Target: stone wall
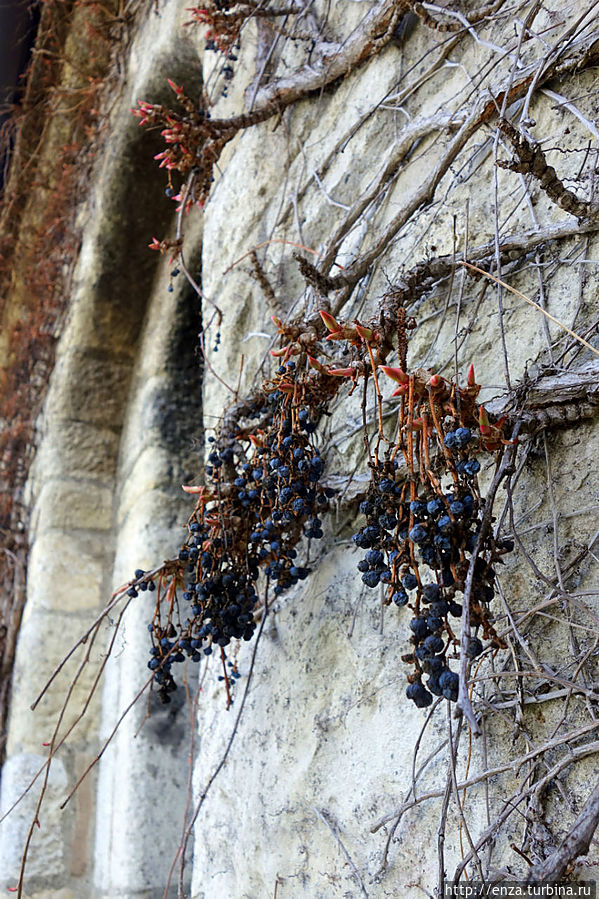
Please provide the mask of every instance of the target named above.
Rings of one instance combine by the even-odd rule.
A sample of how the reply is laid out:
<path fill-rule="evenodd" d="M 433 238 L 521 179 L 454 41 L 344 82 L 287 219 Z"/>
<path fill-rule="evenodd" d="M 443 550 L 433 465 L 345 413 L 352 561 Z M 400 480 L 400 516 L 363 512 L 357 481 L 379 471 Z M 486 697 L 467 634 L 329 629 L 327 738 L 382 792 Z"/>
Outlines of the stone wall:
<path fill-rule="evenodd" d="M 560 844 L 587 800 L 596 779 L 596 554 L 599 489 L 594 396 L 596 355 L 562 327 L 572 329 L 597 348 L 597 216 L 593 201 L 597 166 L 596 37 L 586 4 L 544 4 L 522 29 L 533 4 L 500 4 L 478 18 L 467 3 L 409 13 L 408 4 L 390 4 L 317 3 L 296 15 L 247 22 L 231 80 L 220 55 L 204 52 L 200 29 L 186 27 L 186 4 L 174 2 L 141 15 L 118 88 L 111 96 L 110 130 L 78 217 L 84 234 L 70 303 L 38 432 L 37 453 L 29 484 L 31 516 L 28 596 L 15 669 L 7 760 L 2 773 L 2 809 L 10 807 L 43 764 L 66 691 L 87 654 L 58 734 L 63 734 L 81 711 L 118 623 L 109 659 L 84 716 L 52 763 L 44 805 L 35 811 L 41 777 L 2 825 L 0 874 L 3 889 L 16 885 L 27 831 L 33 831 L 23 896 L 51 899 L 133 897 L 320 897 L 437 895 L 440 868 L 451 878 L 463 858 L 474 855 L 469 876 L 522 877 Z M 358 524 L 355 496 L 366 488 L 360 389 L 340 392 L 318 434 L 330 482 L 338 488 L 320 547 L 310 547 L 311 577 L 272 603 L 258 646 L 242 643 L 235 654 L 242 677 L 228 712 L 218 664 L 195 667 L 167 707 L 142 696 L 64 811 L 58 809 L 147 679 L 149 593 L 115 607 L 92 645 L 82 645 L 32 713 L 29 706 L 67 651 L 100 614 L 112 590 L 177 553 L 192 506 L 179 485 L 201 481 L 205 442 L 233 395 L 244 396 L 274 371 L 272 312 L 287 321 L 338 301 L 340 319 L 371 319 L 392 284 L 418 323 L 410 339 L 408 364 L 453 376 L 455 347 L 461 379 L 472 360 L 486 400 L 506 407 L 524 381 L 571 371 L 592 388 L 569 406 L 555 386 L 549 431 L 523 439 L 511 501 L 500 490 L 495 518 L 521 542 L 501 573 L 493 610 L 508 648 L 483 656 L 474 701 L 484 734 L 476 740 L 443 699 L 429 716 L 405 699 L 409 611 L 382 605 L 380 592 L 362 587 L 351 536 Z M 163 193 L 167 180 L 151 158 L 162 146 L 128 112 L 138 99 L 173 104 L 168 77 L 196 97 L 201 80 L 215 102 L 213 119 L 256 108 L 299 75 L 307 86 L 295 103 L 237 134 L 223 150 L 206 210 L 179 219 Z M 494 165 L 512 156 L 508 139 L 497 128 L 497 108 L 535 137 L 563 182 L 587 205 L 575 216 L 540 187 L 539 179 Z M 360 274 L 351 285 L 325 297 L 306 285 L 291 252 L 297 248 L 327 276 Z M 502 277 L 551 313 L 551 320 L 510 291 L 468 276 L 453 261 L 466 257 L 489 268 L 499 259 Z M 203 295 L 147 246 L 152 237 L 173 237 L 183 227 L 185 263 Z M 176 858 L 183 830 L 201 800 L 180 886 Z M 333 77 L 326 74 L 360 38 L 369 48 Z M 248 252 L 255 248 L 276 300 L 253 279 Z M 364 17 L 381 10 L 375 37 L 362 34 Z M 493 477 L 491 455 L 480 475 L 484 493 Z M 596 849 L 592 846 L 582 876 L 593 877 Z M 206 328 L 206 363 L 197 347 L 201 328 Z M 409 273 L 425 261 L 418 282 Z"/>

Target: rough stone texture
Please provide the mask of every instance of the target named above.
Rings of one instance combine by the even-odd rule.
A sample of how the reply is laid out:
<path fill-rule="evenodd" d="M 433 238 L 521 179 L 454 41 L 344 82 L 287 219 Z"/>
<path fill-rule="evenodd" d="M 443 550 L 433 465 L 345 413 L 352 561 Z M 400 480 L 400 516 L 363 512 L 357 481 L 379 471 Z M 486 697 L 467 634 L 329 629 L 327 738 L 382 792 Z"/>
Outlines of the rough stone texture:
<path fill-rule="evenodd" d="M 377 844 L 365 837 L 368 823 L 385 810 L 390 797 L 405 792 L 410 786 L 413 737 L 421 725 L 420 712 L 403 702 L 404 678 L 398 660 L 405 638 L 396 628 L 392 609 L 381 623 L 381 610 L 355 588 L 354 560 L 342 546 L 327 556 L 304 595 L 289 595 L 268 621 L 257 659 L 257 670 L 237 740 L 237 749 L 204 808 L 194 847 L 195 897 L 235 895 L 243 883 L 241 895 L 264 896 L 271 894 L 278 879 L 282 896 L 307 895 L 318 897 L 360 895 L 356 880 L 334 836 L 319 816 L 319 811 L 335 829 L 364 879 L 374 874 L 380 861 Z M 232 725 L 232 713 L 223 714 L 221 692 L 213 681 L 202 700 L 197 790 L 217 764 Z M 237 850 L 225 858 L 217 847 L 234 821 Z M 381 885 L 375 895 L 394 896 L 401 883 L 395 876 L 387 886 Z M 410 853 L 411 876 L 417 881 L 429 865 L 425 857 L 416 866 Z M 240 671 L 247 674 L 250 650 L 244 647 L 240 657 Z M 249 818 L 242 811 L 243 797 L 252 811 Z M 217 867 L 212 860 L 217 854 L 222 863 Z M 348 636 L 358 605 L 355 626 Z"/>
<path fill-rule="evenodd" d="M 226 147 L 203 219 L 196 209 L 185 222 L 187 265 L 223 314 L 218 354 L 211 350 L 217 328 L 209 301 L 202 305 L 181 274 L 168 292 L 170 265 L 145 249 L 152 236 L 175 233 L 163 192 L 166 181 L 151 159 L 161 145 L 142 133 L 126 112 L 137 98 L 171 101 L 166 76 L 183 83 L 190 96 L 200 83 L 199 32 L 182 28 L 186 4 L 174 3 L 141 19 L 111 116 L 112 140 L 98 165 L 82 217 L 87 223 L 76 282 L 39 434 L 39 446 L 29 488 L 33 525 L 28 597 L 16 668 L 8 761 L 2 777 L 2 806 L 10 804 L 39 765 L 73 669 L 58 681 L 34 715 L 28 707 L 48 676 L 118 586 L 176 553 L 191 506 L 179 486 L 201 478 L 204 428 L 210 434 L 232 395 L 215 376 L 245 392 L 272 372 L 270 315 L 318 309 L 323 300 L 305 288 L 289 247 L 284 240 L 322 254 L 331 235 L 339 235 L 337 263 L 346 269 L 374 243 L 407 199 L 428 182 L 470 106 L 474 80 L 484 64 L 483 90 L 496 94 L 509 75 L 511 61 L 492 49 L 513 42 L 513 13 L 484 30 L 486 45 L 464 36 L 438 70 L 429 69 L 444 35 L 418 23 L 403 42 L 399 35 L 377 58 L 281 115 L 240 134 Z M 448 774 L 447 736 L 459 727 L 441 702 L 421 736 L 427 717 L 405 701 L 408 611 L 381 607 L 379 594 L 361 587 L 351 535 L 357 522 L 353 505 L 339 501 L 308 582 L 274 603 L 264 626 L 246 704 L 232 750 L 198 817 L 186 872 L 186 893 L 197 899 L 436 895 L 438 827 Z M 55 762 L 40 833 L 34 833 L 26 895 L 42 899 L 160 899 L 177 853 L 187 802 L 197 800 L 223 756 L 250 668 L 253 645 L 241 644 L 237 701 L 227 713 L 217 665 L 204 669 L 193 752 L 195 668 L 168 708 L 142 699 L 125 719 L 98 766 L 61 815 L 56 807 L 91 760 L 146 679 L 152 596 L 144 593 L 126 609 L 101 686 L 63 754 Z M 468 834 L 450 794 L 445 841 L 445 867 L 449 875 L 519 783 L 510 763 L 551 738 L 555 729 L 591 725 L 577 747 L 598 736 L 587 711 L 595 709 L 597 551 L 582 558 L 564 578 L 576 601 L 555 603 L 534 618 L 524 640 L 482 664 L 481 677 L 534 653 L 551 675 L 566 676 L 586 653 L 586 699 L 549 678 L 545 694 L 527 695 L 516 726 L 512 715 L 516 693 L 498 697 L 490 681 L 479 689 L 479 708 L 494 699 L 500 710 L 486 716 L 482 741 L 461 741 L 457 763 L 458 782 L 498 767 L 486 793 L 480 782 L 461 794 Z M 441 178 L 434 197 L 399 231 L 341 313 L 343 319 L 370 317 L 388 286 L 422 259 L 451 252 L 464 253 L 466 221 L 470 248 L 493 241 L 495 170 L 501 233 L 517 233 L 542 223 L 572 221 L 532 183 L 494 165 L 494 123 L 482 125 Z M 516 553 L 498 575 L 511 615 L 519 619 L 552 590 L 548 583 L 596 536 L 599 502 L 597 423 L 592 420 L 547 436 L 558 531 L 557 540 L 542 439 L 534 445 L 514 490 L 514 520 L 536 572 Z M 461 376 L 472 359 L 487 399 L 506 389 L 496 291 L 457 272 L 410 302 L 419 326 L 410 341 L 409 364 L 452 374 L 456 334 Z M 505 266 L 510 282 L 537 300 L 540 281 L 547 310 L 597 344 L 596 237 L 594 231 L 541 247 Z M 540 91 L 532 102 L 535 130 L 560 174 L 585 199 L 592 195 L 594 162 L 577 181 L 589 137 L 596 155 L 594 72 L 585 70 L 550 86 L 578 103 L 587 122 Z M 529 811 L 529 852 L 540 858 L 567 832 L 598 774 L 595 752 L 564 771 Z M 504 326 L 512 383 L 558 359 L 566 345 L 562 329 L 504 290 Z M 304 42 L 286 43 L 266 60 L 271 31 L 249 23 L 230 88 L 213 115 L 234 114 L 252 101 L 254 73 L 264 65 L 268 77 L 304 62 Z M 321 436 L 331 478 L 364 469 L 359 390 L 334 402 Z M 410 130 L 421 128 L 398 166 L 398 174 L 350 228 L 341 228 L 345 215 Z M 34 793 L 2 824 L 1 886 L 14 884 Z M 502 877 L 526 874 L 526 863 L 509 848 L 523 839 L 524 815 L 512 818 L 483 863 Z M 434 794 L 407 812 L 394 834 L 387 871 L 379 876 L 389 824 L 374 834 L 369 829 L 408 799 L 416 773 L 418 794 Z M 365 4 L 332 4 L 326 37 L 335 40 L 360 23 Z M 554 4 L 538 14 L 535 33 L 551 35 L 562 19 L 573 22 L 579 4 Z M 243 257 L 255 246 L 280 305 L 271 310 Z M 66 724 L 80 705 L 97 669 L 88 668 L 77 686 Z M 204 393 L 196 336 L 209 323 Z M 524 64 L 544 56 L 544 47 L 532 39 L 521 47 Z M 561 756 L 557 750 L 530 772 L 539 782 Z M 204 66 L 205 83 L 213 86 L 221 60 L 210 54 Z M 496 597 L 498 628 L 508 628 L 503 599 Z M 490 461 L 480 475 L 484 491 L 493 474 Z M 167 896 L 177 896 L 176 873 Z M 455 128 L 442 124 L 455 113 Z"/>
<path fill-rule="evenodd" d="M 37 834 L 39 850 L 30 870 L 31 886 L 32 891 L 41 886 L 60 888 L 65 874 L 65 826 L 64 817 L 57 808 L 57 800 L 62 798 L 68 779 L 65 765 L 58 760 L 52 768 L 48 782 L 49 798 L 53 807 L 44 818 Z M 12 828 L 6 829 L 1 846 L 0 869 L 5 879 L 14 882 L 18 877 L 23 847 L 35 808 L 37 796 L 31 791 L 20 803 L 19 814 L 12 816 Z M 3 768 L 2 814 L 19 799 L 20 795 L 44 763 L 44 756 L 29 751 L 12 754 Z"/>
<path fill-rule="evenodd" d="M 64 533 L 58 529 L 57 533 L 50 531 L 38 537 L 32 548 L 29 559 L 28 570 L 31 586 L 29 597 L 31 606 L 59 611 L 74 612 L 87 606 L 92 609 L 100 606 L 103 599 L 101 588 L 103 569 L 106 559 L 98 554 L 97 539 L 88 535 L 81 537 L 74 533 L 70 534 L 68 540 L 64 540 Z M 53 591 L 48 590 L 47 584 L 57 585 Z M 90 590 L 90 585 L 97 588 Z"/>

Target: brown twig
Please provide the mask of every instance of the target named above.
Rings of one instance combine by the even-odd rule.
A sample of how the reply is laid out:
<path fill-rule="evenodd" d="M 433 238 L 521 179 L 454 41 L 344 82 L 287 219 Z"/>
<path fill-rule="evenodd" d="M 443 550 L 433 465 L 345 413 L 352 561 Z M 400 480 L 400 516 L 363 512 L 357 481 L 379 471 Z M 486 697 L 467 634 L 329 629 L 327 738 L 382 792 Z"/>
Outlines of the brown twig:
<path fill-rule="evenodd" d="M 553 166 L 548 165 L 545 156 L 539 145 L 533 146 L 523 134 L 518 132 L 510 122 L 503 118 L 498 121 L 498 128 L 509 140 L 518 159 L 507 162 L 498 160 L 498 166 L 523 174 L 529 174 L 539 181 L 541 189 L 545 191 L 550 199 L 567 212 L 580 218 L 587 217 L 597 211 L 596 205 L 579 199 L 573 192 L 567 189 L 559 178 Z"/>
<path fill-rule="evenodd" d="M 324 811 L 320 810 L 313 806 L 313 810 L 328 828 L 331 832 L 337 843 L 344 855 L 360 888 L 361 893 L 367 897 L 369 895 L 360 874 L 340 837 L 336 827 L 331 824 L 325 815 Z"/>
<path fill-rule="evenodd" d="M 527 883 L 543 883 L 560 881 L 569 870 L 578 857 L 587 854 L 590 844 L 599 823 L 599 784 L 597 784 L 585 804 L 583 808 L 566 837 L 562 841 L 558 849 L 541 862 L 532 867 L 527 878 Z"/>

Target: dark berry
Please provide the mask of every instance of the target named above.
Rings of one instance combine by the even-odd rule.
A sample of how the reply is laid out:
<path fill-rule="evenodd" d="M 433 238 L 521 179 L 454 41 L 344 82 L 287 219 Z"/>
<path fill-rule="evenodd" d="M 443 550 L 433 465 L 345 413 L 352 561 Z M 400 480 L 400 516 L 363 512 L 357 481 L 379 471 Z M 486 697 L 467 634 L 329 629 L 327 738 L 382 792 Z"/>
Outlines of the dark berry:
<path fill-rule="evenodd" d="M 412 572 L 408 572 L 402 579 L 402 584 L 406 590 L 411 590 L 416 588 L 418 584 L 418 581 L 416 577 Z"/>
<path fill-rule="evenodd" d="M 442 639 L 437 636 L 431 635 L 425 639 L 424 644 L 428 652 L 434 655 L 438 654 L 442 652 L 444 648 L 444 643 Z"/>
<path fill-rule="evenodd" d="M 485 585 L 483 588 L 482 593 L 484 601 L 488 603 L 492 601 L 495 595 L 494 588 L 490 585 Z"/>
<path fill-rule="evenodd" d="M 438 676 L 445 666 L 442 659 L 438 656 L 428 656 L 425 661 L 423 667 L 430 673 Z"/>
<path fill-rule="evenodd" d="M 437 696 L 443 696 L 436 674 L 434 674 L 427 680 L 427 687 L 430 692 Z"/>
<path fill-rule="evenodd" d="M 424 602 L 430 603 L 438 601 L 440 596 L 439 585 L 432 583 L 423 585 L 422 598 Z"/>
<path fill-rule="evenodd" d="M 417 544 L 421 544 L 425 542 L 428 536 L 428 532 L 424 526 L 418 524 L 413 527 L 409 532 L 409 538 L 412 542 Z"/>
<path fill-rule="evenodd" d="M 424 686 L 420 683 L 409 684 L 406 690 L 406 694 L 407 698 L 413 701 L 418 708 L 426 708 L 432 704 L 432 696 Z"/>
<path fill-rule="evenodd" d="M 430 608 L 430 613 L 437 617 L 442 617 L 446 615 L 449 611 L 450 606 L 446 600 L 443 599 L 438 601 L 431 603 Z"/>
<path fill-rule="evenodd" d="M 365 549 L 370 547 L 372 543 L 371 539 L 365 535 L 363 531 L 361 531 L 351 536 L 355 545 L 361 548 Z"/>
<path fill-rule="evenodd" d="M 424 640 L 428 636 L 430 632 L 428 626 L 424 618 L 415 617 L 410 622 L 410 627 L 415 637 L 419 640 Z"/>
<path fill-rule="evenodd" d="M 380 516 L 378 520 L 380 525 L 387 530 L 391 530 L 397 526 L 397 520 L 395 516 L 391 514 L 385 514 Z"/>
<path fill-rule="evenodd" d="M 451 518 L 447 515 L 443 515 L 439 520 L 437 524 L 438 529 L 442 534 L 446 534 L 450 533 L 452 527 L 452 523 Z"/>
<path fill-rule="evenodd" d="M 467 654 L 470 659 L 473 659 L 480 655 L 483 651 L 483 645 L 480 639 L 476 637 L 472 637 L 469 642 L 467 650 Z"/>
<path fill-rule="evenodd" d="M 437 563 L 437 555 L 436 551 L 433 546 L 427 545 L 421 548 L 421 553 L 423 561 L 428 565 L 435 567 Z"/>
<path fill-rule="evenodd" d="M 435 535 L 433 539 L 434 546 L 441 550 L 447 551 L 451 549 L 451 541 L 449 537 L 441 535 Z"/>
<path fill-rule="evenodd" d="M 379 584 L 380 580 L 380 575 L 378 571 L 367 571 L 362 576 L 362 580 L 365 585 L 371 588 L 375 587 Z"/>
<path fill-rule="evenodd" d="M 446 669 L 439 675 L 439 685 L 442 691 L 443 696 L 451 701 L 457 701 L 459 689 L 459 676 L 448 669 Z"/>
<path fill-rule="evenodd" d="M 290 487 L 285 487 L 280 491 L 279 496 L 279 501 L 283 504 L 288 503 L 293 497 L 293 491 Z"/>
<path fill-rule="evenodd" d="M 392 597 L 392 601 L 399 607 L 405 606 L 408 601 L 408 597 L 405 592 L 400 590 L 393 593 Z"/>
<path fill-rule="evenodd" d="M 384 558 L 383 554 L 380 550 L 372 549 L 366 553 L 366 560 L 372 568 L 379 568 L 383 564 Z"/>
<path fill-rule="evenodd" d="M 434 517 L 441 513 L 445 507 L 443 501 L 438 498 L 435 498 L 427 503 L 427 511 L 429 515 Z"/>

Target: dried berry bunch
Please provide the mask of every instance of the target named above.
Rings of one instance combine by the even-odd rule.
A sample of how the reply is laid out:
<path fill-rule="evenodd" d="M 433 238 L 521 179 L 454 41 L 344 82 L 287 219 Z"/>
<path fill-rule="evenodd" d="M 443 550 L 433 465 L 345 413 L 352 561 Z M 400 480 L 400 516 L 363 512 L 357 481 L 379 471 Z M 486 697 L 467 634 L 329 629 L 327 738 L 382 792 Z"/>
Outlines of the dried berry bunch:
<path fill-rule="evenodd" d="M 450 619 L 462 617 L 461 597 L 472 557 L 476 549 L 473 584 L 469 599 L 469 625 L 482 636 L 468 634 L 468 656 L 474 660 L 483 650 L 483 639 L 496 647 L 503 646 L 493 627 L 489 604 L 494 596 L 495 564 L 514 547 L 511 541 L 496 540 L 491 532 L 480 533 L 486 502 L 480 491 L 477 476 L 481 466 L 478 456 L 487 452 L 499 456 L 507 441 L 502 433 L 503 419 L 492 425 L 484 407 L 476 402 L 480 390 L 472 365 L 463 388 L 428 370 L 406 374 L 407 332 L 414 325 L 400 308 L 392 317 L 381 313 L 373 322 L 340 322 L 326 310 L 319 313 L 327 334 L 325 342 L 317 339 L 318 328 L 293 329 L 275 320 L 281 336 L 289 342 L 279 351 L 288 355 L 308 352 L 308 361 L 325 383 L 333 377 L 351 379 L 352 390 L 359 378 L 372 379 L 377 400 L 378 437 L 374 454 L 370 453 L 371 487 L 360 508 L 367 521 L 353 537 L 354 543 L 367 552 L 357 565 L 364 583 L 371 588 L 383 585 L 386 603 L 409 607 L 414 615 L 410 622 L 412 652 L 403 658 L 414 666 L 406 693 L 420 708 L 432 704 L 433 694 L 456 702 L 458 698 L 459 675 L 450 669 L 449 658 L 459 643 Z M 393 441 L 384 434 L 379 374 L 383 373 L 397 384 L 391 396 L 399 398 L 397 425 Z M 329 356 L 328 346 L 344 343 L 343 355 L 351 360 L 343 368 L 327 367 L 318 357 Z M 383 364 L 397 342 L 400 368 Z M 370 435 L 365 434 L 366 445 L 370 446 Z"/>
<path fill-rule="evenodd" d="M 149 664 L 164 702 L 175 687 L 172 666 L 188 658 L 196 662 L 216 649 L 220 651 L 229 702 L 236 671 L 226 671 L 224 649 L 235 639 L 251 640 L 256 628 L 255 614 L 259 603 L 257 583 L 265 578 L 277 596 L 307 577 L 309 571 L 298 559 L 298 546 L 304 538 L 319 540 L 323 535 L 321 516 L 333 492 L 320 484 L 325 464 L 315 443 L 316 424 L 328 401 L 313 372 L 299 374 L 294 360 L 279 366 L 274 378 L 266 382 L 260 392 L 225 418 L 218 437 L 211 437 L 205 486 L 184 488 L 198 497 L 178 558 L 160 572 L 154 616 L 149 628 L 153 640 Z M 154 580 L 140 571 L 135 572 L 138 583 L 129 589 L 132 596 L 140 589 L 155 589 Z"/>
<path fill-rule="evenodd" d="M 401 397 L 395 441 L 389 443 L 383 458 L 371 459 L 372 482 L 367 498 L 359 507 L 367 522 L 353 537 L 356 546 L 368 550 L 357 566 L 367 587 L 385 586 L 385 603 L 409 607 L 413 614 L 409 624 L 413 651 L 402 658 L 415 667 L 405 694 L 420 708 L 431 704 L 435 695 L 458 701 L 459 676 L 449 667 L 449 655 L 459 643 L 450 619 L 462 617 L 462 606 L 458 600 L 464 588 L 471 557 L 479 537 L 485 503 L 476 478 L 481 466 L 477 456 L 505 445 L 500 423 L 491 427 L 484 407 L 475 404 L 479 389 L 471 366 L 464 389 L 422 369 L 409 376 L 400 368 L 381 366 L 382 371 L 399 384 L 393 395 Z M 514 547 L 510 541 L 495 540 L 491 531 L 483 536 L 476 560 L 469 609 L 469 621 L 494 648 L 503 645 L 493 629 L 489 605 L 494 596 L 494 564 Z M 474 660 L 484 649 L 479 636 L 470 636 L 467 655 Z M 421 679 L 428 675 L 426 687 Z"/>
<path fill-rule="evenodd" d="M 280 363 L 273 377 L 265 381 L 261 389 L 226 412 L 216 437 L 211 437 L 204 485 L 183 488 L 198 497 L 178 558 L 164 565 L 157 576 L 138 571 L 128 593 L 157 589 L 154 617 L 149 625 L 152 639 L 150 666 L 164 702 L 175 687 L 172 665 L 220 652 L 228 701 L 238 672 L 232 661 L 228 672 L 225 649 L 233 640 L 253 638 L 264 586 L 277 596 L 307 577 L 309 569 L 297 560 L 300 541 L 322 538 L 322 517 L 334 492 L 320 483 L 325 464 L 314 438 L 318 422 L 348 379 L 353 392 L 360 377 L 364 379 L 364 403 L 369 382 L 374 385 L 378 415 L 378 437 L 372 453 L 369 434 L 365 433 L 372 483 L 359 511 L 367 518 L 352 540 L 366 552 L 358 565 L 364 583 L 371 588 L 384 585 L 384 603 L 410 607 L 411 652 L 403 658 L 414 666 L 406 693 L 420 707 L 429 706 L 434 694 L 456 701 L 460 681 L 448 662 L 458 642 L 450 620 L 463 614 L 460 602 L 472 557 L 476 553 L 468 610 L 470 623 L 481 636 L 469 634 L 468 655 L 473 659 L 483 651 L 483 639 L 501 647 L 488 606 L 494 595 L 494 566 L 514 545 L 480 529 L 486 506 L 477 481 L 480 453 L 500 453 L 505 444 L 501 420 L 492 426 L 484 408 L 476 402 L 480 390 L 471 367 L 464 387 L 422 369 L 406 374 L 407 330 L 414 326 L 402 308 L 367 323 L 341 322 L 325 310 L 309 321 L 286 323 L 273 317 L 283 345 L 270 352 Z M 399 398 L 396 430 L 392 438 L 384 433 L 380 376 L 390 377 L 397 385 L 391 396 Z M 397 342 L 400 367 L 385 364 Z M 336 344 L 341 344 L 344 368 L 334 358 Z"/>

